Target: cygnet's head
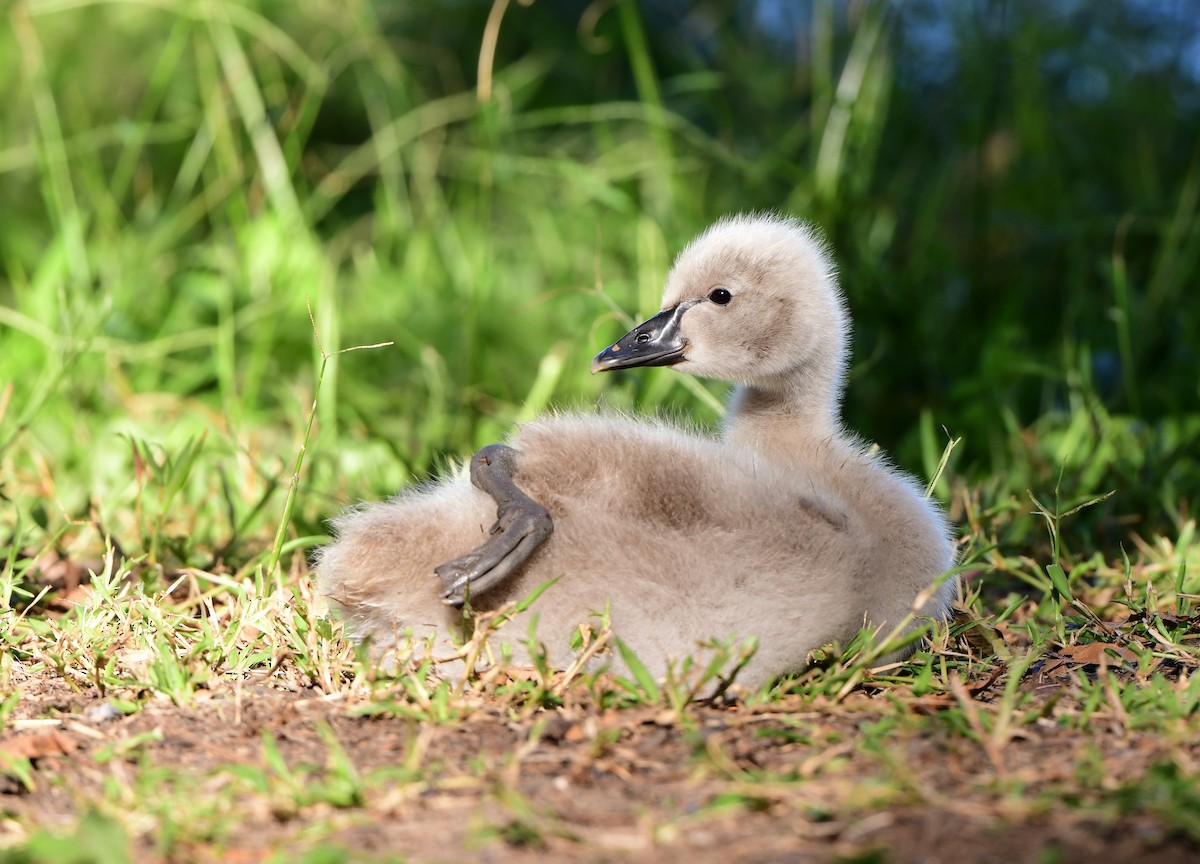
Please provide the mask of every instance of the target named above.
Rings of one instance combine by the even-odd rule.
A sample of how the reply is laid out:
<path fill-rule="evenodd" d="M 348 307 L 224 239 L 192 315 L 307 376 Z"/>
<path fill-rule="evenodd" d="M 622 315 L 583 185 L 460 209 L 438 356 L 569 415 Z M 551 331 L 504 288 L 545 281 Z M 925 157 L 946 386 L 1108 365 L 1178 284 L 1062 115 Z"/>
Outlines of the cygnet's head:
<path fill-rule="evenodd" d="M 737 215 L 720 220 L 698 237 L 679 255 L 667 279 L 661 312 L 637 327 L 594 358 L 592 372 L 633 367 L 670 365 L 691 374 L 775 389 L 793 384 L 809 391 L 822 390 L 836 402 L 844 375 L 849 335 L 849 321 L 831 259 L 812 229 L 795 220 L 775 215 Z"/>

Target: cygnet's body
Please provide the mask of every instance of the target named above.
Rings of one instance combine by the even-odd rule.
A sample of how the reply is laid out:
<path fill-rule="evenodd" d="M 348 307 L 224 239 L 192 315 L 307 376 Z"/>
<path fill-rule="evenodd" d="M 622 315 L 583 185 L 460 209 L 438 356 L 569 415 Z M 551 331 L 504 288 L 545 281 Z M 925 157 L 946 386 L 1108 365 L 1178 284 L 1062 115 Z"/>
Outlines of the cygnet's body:
<path fill-rule="evenodd" d="M 594 369 L 667 364 L 693 374 L 738 382 L 720 439 L 657 421 L 612 414 L 552 416 L 520 427 L 510 443 L 519 453 L 514 483 L 549 512 L 554 532 L 516 572 L 469 603 L 478 611 L 526 596 L 547 580 L 558 578 L 523 618 L 508 625 L 508 641 L 518 645 L 525 637 L 528 615 L 538 615 L 537 633 L 560 666 L 570 662 L 569 636 L 588 617 L 609 607 L 614 631 L 656 675 L 712 637 L 759 637 L 759 650 L 739 680 L 752 685 L 803 668 L 811 651 L 829 642 L 849 640 L 863 625 L 889 632 L 912 614 L 944 619 L 954 598 L 953 551 L 946 520 L 912 478 L 897 471 L 841 428 L 839 409 L 848 350 L 849 321 L 827 253 L 807 228 L 789 219 L 740 215 L 714 224 L 680 255 L 668 279 L 661 313 L 597 356 Z M 318 558 L 320 589 L 344 610 L 350 633 L 386 650 L 407 632 L 420 639 L 435 631 L 450 640 L 460 631 L 462 612 L 447 606 L 433 570 L 486 540 L 498 503 L 461 476 L 348 512 L 336 522 L 337 538 Z"/>

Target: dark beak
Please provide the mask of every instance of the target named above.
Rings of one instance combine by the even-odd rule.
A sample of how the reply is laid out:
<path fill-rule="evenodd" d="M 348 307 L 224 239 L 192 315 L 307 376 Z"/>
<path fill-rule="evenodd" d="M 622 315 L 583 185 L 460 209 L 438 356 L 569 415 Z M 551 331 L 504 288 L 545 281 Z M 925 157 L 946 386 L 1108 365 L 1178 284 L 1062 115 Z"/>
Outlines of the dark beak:
<path fill-rule="evenodd" d="M 682 316 L 697 300 L 683 302 L 670 309 L 661 312 L 634 328 L 615 343 L 602 351 L 592 360 L 591 373 L 637 367 L 662 366 L 673 365 L 685 359 L 684 354 L 687 344 L 680 331 Z"/>

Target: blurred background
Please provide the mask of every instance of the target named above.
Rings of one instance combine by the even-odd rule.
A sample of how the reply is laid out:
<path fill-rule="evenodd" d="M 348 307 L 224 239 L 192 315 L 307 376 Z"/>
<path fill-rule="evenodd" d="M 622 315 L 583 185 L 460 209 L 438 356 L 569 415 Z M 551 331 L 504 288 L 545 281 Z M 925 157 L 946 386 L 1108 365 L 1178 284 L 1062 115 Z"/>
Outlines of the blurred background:
<path fill-rule="evenodd" d="M 958 522 L 1021 549 L 1046 539 L 1027 492 L 1065 510 L 1114 490 L 1116 494 L 1072 517 L 1063 541 L 1108 556 L 1165 534 L 1189 544 L 1200 481 L 1200 304 L 1195 300 L 1200 242 L 1200 2 L 1050 0 L 891 3 L 766 0 L 487 0 L 287 2 L 15 0 L 0 16 L 0 527 L 16 548 L 103 548 L 104 536 L 153 561 L 232 569 L 253 562 L 277 524 L 326 352 L 389 340 L 395 345 L 334 356 L 325 367 L 295 513 L 293 550 L 319 543 L 325 519 L 353 500 L 380 498 L 428 477 L 545 409 L 602 404 L 716 423 L 725 388 L 659 369 L 592 379 L 588 358 L 656 305 L 672 255 L 713 219 L 736 210 L 777 209 L 815 222 L 832 242 L 857 326 L 846 422 L 928 480 L 950 438 L 961 439 L 937 488 Z"/>

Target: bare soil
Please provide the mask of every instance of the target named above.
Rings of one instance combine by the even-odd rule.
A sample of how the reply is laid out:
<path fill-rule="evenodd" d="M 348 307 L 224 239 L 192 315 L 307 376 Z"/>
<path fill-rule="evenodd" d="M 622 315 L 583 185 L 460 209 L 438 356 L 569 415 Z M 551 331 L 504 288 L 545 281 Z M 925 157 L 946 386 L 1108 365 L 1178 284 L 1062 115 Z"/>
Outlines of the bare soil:
<path fill-rule="evenodd" d="M 101 695 L 46 675 L 13 681 L 23 692 L 0 748 L 32 759 L 34 786 L 0 777 L 0 835 L 6 817 L 45 826 L 70 825 L 92 801 L 119 807 L 117 788 L 129 788 L 135 775 L 163 767 L 180 773 L 196 789 L 176 788 L 181 803 L 229 786 L 232 813 L 211 835 L 173 844 L 168 860 L 254 862 L 279 854 L 285 860 L 318 842 L 340 846 L 355 860 L 531 862 L 552 860 L 653 862 L 680 859 L 699 864 L 830 861 L 937 862 L 1155 861 L 1159 864 L 1200 861 L 1200 845 L 1165 818 L 1173 802 L 1131 798 L 1120 791 L 1162 765 L 1193 773 L 1200 762 L 1200 743 L 1126 729 L 1117 718 L 1076 730 L 1049 716 L 1023 726 L 997 745 L 943 727 L 951 715 L 938 700 L 912 700 L 900 710 L 886 691 L 817 707 L 797 699 L 765 705 L 692 706 L 684 718 L 651 709 L 601 710 L 582 692 L 557 709 L 514 712 L 483 698 L 454 723 L 428 724 L 394 715 L 356 716 L 357 706 L 313 692 L 288 692 L 266 684 L 219 685 L 184 708 L 159 700 L 128 716 L 105 720 Z M 365 782 L 358 802 L 295 802 L 295 793 L 250 794 L 227 766 L 270 766 L 265 732 L 304 786 L 317 790 L 332 777 L 329 730 Z M 161 839 L 152 828 L 135 835 L 135 860 L 163 860 Z"/>

